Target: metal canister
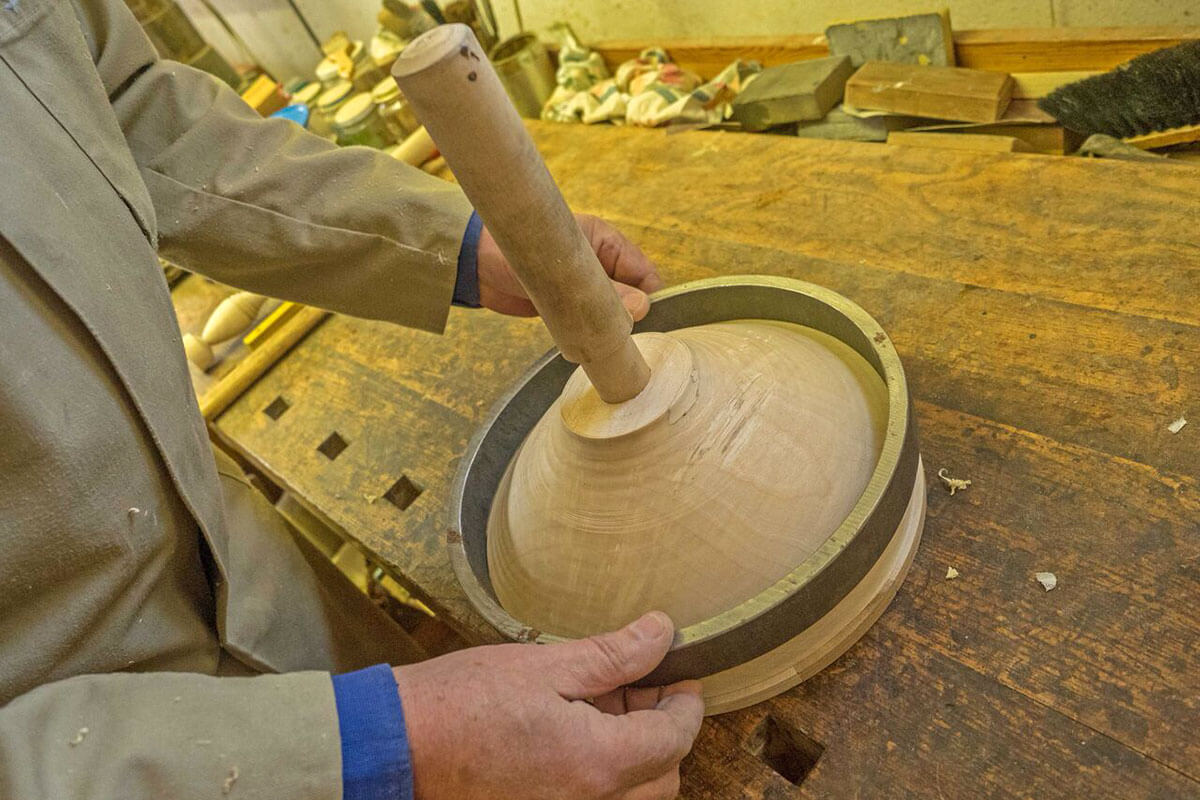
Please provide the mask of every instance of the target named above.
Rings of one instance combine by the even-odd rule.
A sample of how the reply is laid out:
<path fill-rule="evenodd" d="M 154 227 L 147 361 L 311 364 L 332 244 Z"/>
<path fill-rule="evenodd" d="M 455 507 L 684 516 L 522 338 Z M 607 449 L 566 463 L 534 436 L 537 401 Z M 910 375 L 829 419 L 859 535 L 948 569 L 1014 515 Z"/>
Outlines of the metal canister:
<path fill-rule="evenodd" d="M 350 97 L 353 91 L 353 86 L 349 81 L 341 80 L 318 96 L 314 112 L 309 121 L 309 130 L 332 141 L 336 138 L 333 123 L 335 115 L 340 108 Z"/>
<path fill-rule="evenodd" d="M 534 34 L 525 33 L 500 42 L 490 51 L 490 57 L 502 83 L 521 116 L 528 118 L 538 118 L 544 104 L 555 88 L 555 75 L 546 49 Z"/>
<path fill-rule="evenodd" d="M 314 73 L 317 79 L 326 89 L 331 88 L 342 79 L 339 72 L 337 63 L 332 58 L 326 57 L 319 62 L 315 68 Z"/>
<path fill-rule="evenodd" d="M 393 78 L 389 76 L 375 86 L 370 93 L 394 142 L 400 142 L 419 127 L 419 123 L 413 111 Z"/>
<path fill-rule="evenodd" d="M 312 109 L 323 90 L 322 84 L 314 81 L 306 84 L 295 91 L 291 97 L 292 104 L 302 103 Z"/>
<path fill-rule="evenodd" d="M 364 92 L 355 95 L 341 105 L 334 116 L 333 126 L 339 145 L 348 146 L 356 145 L 382 149 L 394 143 L 370 93 Z"/>
<path fill-rule="evenodd" d="M 354 66 L 354 70 L 351 79 L 358 91 L 365 92 L 370 92 L 374 86 L 387 76 L 385 72 L 375 64 L 363 42 L 354 40 L 349 54 Z"/>

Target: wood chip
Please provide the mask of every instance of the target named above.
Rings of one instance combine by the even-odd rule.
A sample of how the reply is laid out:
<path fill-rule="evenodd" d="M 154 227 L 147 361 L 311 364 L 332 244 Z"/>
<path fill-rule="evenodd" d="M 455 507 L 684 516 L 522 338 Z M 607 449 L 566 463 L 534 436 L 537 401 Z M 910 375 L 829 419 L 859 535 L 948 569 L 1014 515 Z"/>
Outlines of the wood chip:
<path fill-rule="evenodd" d="M 225 779 L 222 785 L 222 794 L 226 795 L 230 794 L 236 781 L 239 779 L 239 772 L 237 766 L 233 766 L 230 770 L 229 774 Z"/>
<path fill-rule="evenodd" d="M 1168 426 L 1168 431 L 1173 434 L 1179 433 L 1188 422 L 1182 415 Z"/>
<path fill-rule="evenodd" d="M 954 579 L 958 577 L 960 573 L 952 566 L 948 568 L 946 574 L 946 579 Z"/>
<path fill-rule="evenodd" d="M 950 477 L 946 474 L 946 469 L 944 468 L 938 470 L 937 475 L 944 483 L 948 489 L 951 497 L 958 491 L 971 486 L 971 480 L 967 479 L 961 479 Z"/>
<path fill-rule="evenodd" d="M 1035 574 L 1035 578 L 1042 586 L 1046 592 L 1053 590 L 1057 584 L 1057 579 L 1054 573 L 1050 572 L 1039 572 Z"/>

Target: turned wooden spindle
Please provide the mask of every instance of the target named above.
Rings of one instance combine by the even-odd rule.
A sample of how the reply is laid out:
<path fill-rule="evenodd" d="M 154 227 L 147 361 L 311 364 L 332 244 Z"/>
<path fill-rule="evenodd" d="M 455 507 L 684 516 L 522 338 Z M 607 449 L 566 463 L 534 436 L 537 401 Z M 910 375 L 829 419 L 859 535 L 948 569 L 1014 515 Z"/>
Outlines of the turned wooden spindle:
<path fill-rule="evenodd" d="M 632 321 L 558 189 L 471 28 L 456 24 L 439 26 L 412 41 L 393 65 L 394 77 L 523 285 L 565 358 L 582 366 L 602 400 L 616 404 L 634 397 L 647 385 L 650 369 L 631 337 Z"/>

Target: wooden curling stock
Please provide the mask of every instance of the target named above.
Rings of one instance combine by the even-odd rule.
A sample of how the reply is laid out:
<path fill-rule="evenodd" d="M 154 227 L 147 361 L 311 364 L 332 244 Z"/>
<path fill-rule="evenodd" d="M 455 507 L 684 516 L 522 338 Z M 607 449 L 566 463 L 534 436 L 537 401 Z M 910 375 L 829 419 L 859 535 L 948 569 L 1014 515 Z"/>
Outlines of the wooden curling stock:
<path fill-rule="evenodd" d="M 622 402 L 639 394 L 649 379 L 650 369 L 631 338 L 632 321 L 554 182 L 470 27 L 455 24 L 436 27 L 409 43 L 393 67 L 393 75 L 526 290 L 565 358 L 582 366 L 601 398 L 610 403 Z"/>

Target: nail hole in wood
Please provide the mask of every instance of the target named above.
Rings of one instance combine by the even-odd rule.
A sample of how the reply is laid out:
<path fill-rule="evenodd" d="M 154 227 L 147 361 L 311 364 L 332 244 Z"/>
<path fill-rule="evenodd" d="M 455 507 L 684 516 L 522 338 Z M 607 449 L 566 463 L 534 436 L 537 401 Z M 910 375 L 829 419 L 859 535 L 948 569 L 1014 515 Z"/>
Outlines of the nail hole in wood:
<path fill-rule="evenodd" d="M 815 765 L 824 751 L 823 746 L 793 726 L 768 715 L 754 731 L 744 746 L 748 752 L 764 761 L 771 769 L 794 785 L 800 785 Z"/>
<path fill-rule="evenodd" d="M 388 490 L 384 495 L 386 499 L 402 511 L 407 509 L 423 492 L 423 488 L 411 481 L 406 475 L 402 475 Z"/>
<path fill-rule="evenodd" d="M 324 455 L 330 460 L 334 460 L 348 447 L 348 443 L 336 432 L 334 432 L 318 446 L 317 450 Z"/>
<path fill-rule="evenodd" d="M 273 420 L 278 420 L 290 407 L 289 403 L 280 396 L 277 396 L 268 406 L 263 409 L 263 413 Z"/>

